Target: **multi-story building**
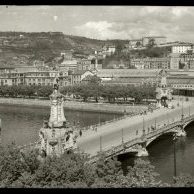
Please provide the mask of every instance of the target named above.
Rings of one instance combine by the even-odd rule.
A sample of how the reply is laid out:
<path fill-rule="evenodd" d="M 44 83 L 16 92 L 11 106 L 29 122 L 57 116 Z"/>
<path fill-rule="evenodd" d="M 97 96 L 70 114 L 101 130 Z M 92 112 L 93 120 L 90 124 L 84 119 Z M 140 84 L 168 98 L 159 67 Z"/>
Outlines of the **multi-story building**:
<path fill-rule="evenodd" d="M 129 40 L 129 46 L 128 44 L 129 50 L 139 48 L 137 47 L 142 47 L 142 39 L 132 39 L 134 40 Z"/>
<path fill-rule="evenodd" d="M 158 69 L 107 69 L 102 69 L 97 72 L 97 76 L 101 79 L 103 84 L 107 84 L 112 85 L 116 84 L 125 85 L 139 85 L 147 83 L 152 84 L 154 84 L 158 82 L 158 73 L 162 70 Z M 167 78 L 167 82 L 172 88 L 176 94 L 180 94 L 185 95 L 194 96 L 194 70 L 167 70 L 168 75 Z"/>
<path fill-rule="evenodd" d="M 131 66 L 133 66 L 137 69 L 144 69 L 144 62 L 142 58 L 132 58 L 130 61 Z"/>
<path fill-rule="evenodd" d="M 180 57 L 180 62 L 182 65 L 183 69 L 194 69 L 194 65 L 193 67 L 194 61 L 194 53 L 190 53 L 192 54 L 181 54 Z"/>
<path fill-rule="evenodd" d="M 165 43 L 167 39 L 165 36 L 151 36 L 147 37 L 143 37 L 142 40 L 142 45 L 145 47 L 148 45 L 150 40 L 153 39 L 155 44 L 158 45 L 162 43 Z"/>
<path fill-rule="evenodd" d="M 70 76 L 71 84 L 71 85 L 80 84 L 85 77 L 89 75 L 93 75 L 95 74 L 88 70 L 76 70 L 72 72 L 69 76 Z"/>
<path fill-rule="evenodd" d="M 41 86 L 48 85 L 53 85 L 55 77 L 57 76 L 60 77 L 61 83 L 60 81 L 61 86 L 64 86 L 69 85 L 70 82 L 68 78 L 68 71 L 54 71 L 46 70 L 42 71 L 37 69 L 33 71 L 26 71 L 26 68 L 23 72 L 20 68 L 20 71 L 16 70 L 14 71 L 16 72 L 5 73 L 0 75 L 0 79 L 1 85 L 43 85 Z"/>
<path fill-rule="evenodd" d="M 65 69 L 72 70 L 77 68 L 78 64 L 78 60 L 74 59 L 68 60 L 69 59 L 65 59 L 59 66 L 59 67 L 61 70 Z"/>
<path fill-rule="evenodd" d="M 171 53 L 170 56 L 170 69 L 174 70 L 178 70 L 179 69 L 180 55 L 179 53 Z"/>
<path fill-rule="evenodd" d="M 63 72 L 55 71 L 39 71 L 35 72 L 26 72 L 24 76 L 25 76 L 25 84 L 28 85 L 43 85 L 41 86 L 49 85 L 53 85 L 54 81 L 56 77 L 60 77 L 61 79 L 60 86 L 64 86 L 69 85 L 68 77 L 68 73 L 67 71 Z"/>
<path fill-rule="evenodd" d="M 165 57 L 163 58 L 139 58 L 131 59 L 130 64 L 131 62 L 131 65 L 136 67 L 138 69 L 170 69 L 170 59 L 169 57 Z"/>
<path fill-rule="evenodd" d="M 0 75 L 3 74 L 11 73 L 15 71 L 15 68 L 13 66 L 1 65 L 0 66 Z"/>
<path fill-rule="evenodd" d="M 190 43 L 179 42 L 173 45 L 172 46 L 172 53 L 187 53 L 188 51 L 193 52 L 194 44 Z"/>

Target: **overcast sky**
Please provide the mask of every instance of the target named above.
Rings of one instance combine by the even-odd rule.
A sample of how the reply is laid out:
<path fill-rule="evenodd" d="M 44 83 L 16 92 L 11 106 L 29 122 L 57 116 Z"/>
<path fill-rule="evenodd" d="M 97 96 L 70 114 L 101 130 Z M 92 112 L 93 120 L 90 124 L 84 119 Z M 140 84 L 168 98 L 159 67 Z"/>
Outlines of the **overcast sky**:
<path fill-rule="evenodd" d="M 189 41 L 194 42 L 194 7 L 188 7 L 174 6 L 170 7 L 154 6 L 7 6 L 0 6 L 0 31 L 25 31 L 29 32 L 54 31 L 60 31 L 69 34 L 99 39 L 128 39 L 141 38 L 142 36 L 163 35 L 167 37 L 168 41 L 180 40 L 181 41 Z"/>

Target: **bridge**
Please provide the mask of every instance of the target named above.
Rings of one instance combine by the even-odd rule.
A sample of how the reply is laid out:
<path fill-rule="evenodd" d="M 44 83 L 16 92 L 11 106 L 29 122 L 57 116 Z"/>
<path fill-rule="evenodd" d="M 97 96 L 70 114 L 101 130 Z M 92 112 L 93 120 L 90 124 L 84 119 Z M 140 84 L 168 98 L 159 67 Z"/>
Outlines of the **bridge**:
<path fill-rule="evenodd" d="M 77 147 L 79 151 L 89 154 L 90 158 L 90 162 L 94 162 L 98 159 L 99 155 L 102 151 L 107 159 L 116 156 L 127 153 L 133 153 L 137 156 L 147 156 L 148 154 L 146 147 L 156 139 L 164 134 L 171 133 L 179 135 L 177 136 L 182 136 L 186 135 L 185 128 L 188 124 L 194 121 L 194 103 L 191 101 L 183 101 L 174 101 L 173 103 L 174 109 L 163 108 L 157 109 L 152 112 L 147 112 L 147 114 L 130 116 L 125 115 L 125 116 L 101 124 L 95 125 L 95 130 L 88 129 L 84 131 L 82 136 L 77 138 Z M 40 141 L 18 147 L 22 150 L 35 147 L 39 148 L 40 144 Z"/>
<path fill-rule="evenodd" d="M 122 118 L 112 122 L 107 122 L 106 124 L 97 126 L 97 130 L 88 130 L 84 132 L 82 136 L 77 139 L 77 145 L 79 150 L 84 152 L 90 155 L 91 162 L 95 162 L 102 151 L 107 159 L 113 156 L 117 156 L 126 153 L 134 153 L 138 156 L 148 155 L 146 148 L 148 145 L 160 136 L 167 133 L 175 133 L 179 136 L 183 136 L 186 135 L 184 128 L 190 123 L 194 121 L 194 104 L 191 102 L 183 101 L 183 100 L 178 103 L 177 101 L 173 101 L 174 109 L 163 108 L 157 109 L 144 115 L 136 115 L 132 117 L 126 116 L 122 117 Z"/>

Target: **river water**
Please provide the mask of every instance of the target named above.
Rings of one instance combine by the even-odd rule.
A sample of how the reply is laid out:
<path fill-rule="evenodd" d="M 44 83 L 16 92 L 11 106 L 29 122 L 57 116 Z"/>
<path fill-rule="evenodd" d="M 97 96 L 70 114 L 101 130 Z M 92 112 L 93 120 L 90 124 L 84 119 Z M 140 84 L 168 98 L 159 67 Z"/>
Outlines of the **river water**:
<path fill-rule="evenodd" d="M 2 132 L 1 134 L 2 144 L 7 145 L 14 141 L 16 144 L 21 145 L 36 141 L 38 138 L 38 132 L 42 125 L 44 119 L 48 118 L 50 109 L 43 107 L 33 107 L 9 105 L 0 105 L 0 117 L 2 120 Z M 150 144 L 147 149 L 148 149 L 149 155 L 148 157 L 143 157 L 144 160 L 149 160 L 154 167 L 155 165 L 155 170 L 160 174 L 160 178 L 165 182 L 171 182 L 174 170 L 173 156 L 173 143 L 171 135 L 163 135 Z M 187 137 L 179 139 L 176 143 L 177 172 L 178 176 L 181 172 L 184 173 L 189 173 L 194 176 L 194 124 L 192 124 L 186 127 Z M 65 115 L 68 121 L 73 125 L 78 125 L 79 120 L 79 126 L 82 127 L 113 119 L 122 115 L 100 113 L 86 112 L 69 110 L 65 110 Z M 123 156 L 119 158 L 125 171 L 127 171 L 127 166 L 133 165 L 135 157 L 128 155 Z"/>

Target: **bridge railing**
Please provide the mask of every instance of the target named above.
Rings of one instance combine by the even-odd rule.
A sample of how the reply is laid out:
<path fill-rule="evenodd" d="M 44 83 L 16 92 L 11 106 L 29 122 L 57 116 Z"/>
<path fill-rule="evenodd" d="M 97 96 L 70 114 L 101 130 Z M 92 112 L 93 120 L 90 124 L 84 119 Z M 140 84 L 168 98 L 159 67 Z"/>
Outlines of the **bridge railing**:
<path fill-rule="evenodd" d="M 133 139 L 125 142 L 121 142 L 121 144 L 117 146 L 112 146 L 108 148 L 101 148 L 103 149 L 96 154 L 98 155 L 95 155 L 90 158 L 91 160 L 91 162 L 95 162 L 98 158 L 100 153 L 102 152 L 104 153 L 106 157 L 110 157 L 117 154 L 117 153 L 121 153 L 123 151 L 137 144 L 145 142 L 148 139 L 152 138 L 165 132 L 182 124 L 182 120 L 180 120 L 168 124 L 168 125 L 160 127 L 154 130 L 149 132 L 149 133 L 144 134 Z M 183 120 L 184 122 L 188 122 L 194 120 L 194 114 L 193 114 L 189 116 L 184 118 Z"/>

